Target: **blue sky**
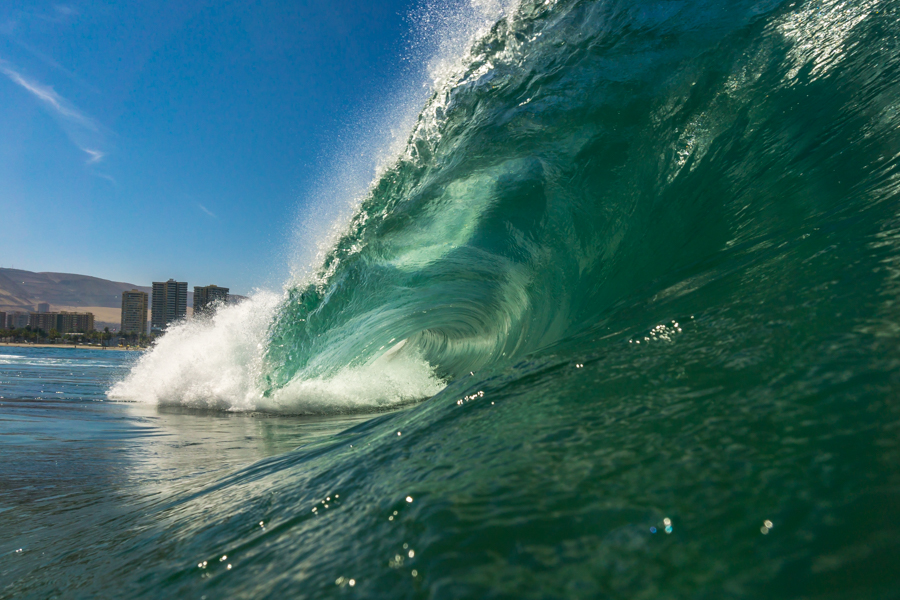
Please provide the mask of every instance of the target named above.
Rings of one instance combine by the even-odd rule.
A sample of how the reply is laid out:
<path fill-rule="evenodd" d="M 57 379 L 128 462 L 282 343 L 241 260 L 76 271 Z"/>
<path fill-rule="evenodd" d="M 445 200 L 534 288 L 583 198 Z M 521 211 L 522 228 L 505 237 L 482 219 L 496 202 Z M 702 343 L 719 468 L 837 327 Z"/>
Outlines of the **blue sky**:
<path fill-rule="evenodd" d="M 412 2 L 403 0 L 213 1 L 198 0 L 113 2 L 77 1 L 48 2 L 5 0 L 0 9 L 0 266 L 39 271 L 73 272 L 141 284 L 172 277 L 196 285 L 229 285 L 234 293 L 246 293 L 256 286 L 277 286 L 289 271 L 289 249 L 298 214 L 309 219 L 302 204 L 359 124 L 403 83 L 417 77 L 405 59 Z"/>

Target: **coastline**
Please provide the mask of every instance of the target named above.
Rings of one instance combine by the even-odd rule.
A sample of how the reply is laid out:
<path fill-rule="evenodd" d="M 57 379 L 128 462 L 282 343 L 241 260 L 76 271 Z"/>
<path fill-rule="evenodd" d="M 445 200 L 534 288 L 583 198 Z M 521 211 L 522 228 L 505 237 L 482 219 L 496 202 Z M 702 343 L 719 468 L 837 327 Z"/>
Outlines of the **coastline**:
<path fill-rule="evenodd" d="M 12 343 L 0 342 L 0 347 L 16 347 L 39 348 L 45 348 L 68 349 L 76 350 L 80 349 L 95 350 L 133 351 L 141 351 L 145 348 L 109 346 L 105 347 L 101 346 L 62 344 L 40 344 L 18 343 Z"/>

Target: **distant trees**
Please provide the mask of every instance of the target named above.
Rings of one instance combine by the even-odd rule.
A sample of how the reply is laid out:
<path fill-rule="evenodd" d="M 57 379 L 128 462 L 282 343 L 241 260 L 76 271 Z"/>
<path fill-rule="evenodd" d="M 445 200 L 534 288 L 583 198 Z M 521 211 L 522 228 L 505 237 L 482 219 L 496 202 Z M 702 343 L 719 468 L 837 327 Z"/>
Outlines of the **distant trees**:
<path fill-rule="evenodd" d="M 54 343 L 71 344 L 76 343 L 99 344 L 105 346 L 109 346 L 114 337 L 118 337 L 121 341 L 128 345 L 146 347 L 153 343 L 157 336 L 153 334 L 149 335 L 135 332 L 116 334 L 110 331 L 109 327 L 104 327 L 103 331 L 91 330 L 93 331 L 62 334 L 55 328 L 47 332 L 40 329 L 33 329 L 30 325 L 23 328 L 9 329 L 0 327 L 0 341 L 19 343 Z"/>
<path fill-rule="evenodd" d="M 47 334 L 43 330 L 37 329 L 33 330 L 29 325 L 23 328 L 0 330 L 0 337 L 9 338 L 17 341 L 28 342 L 35 342 L 39 339 L 46 338 Z"/>

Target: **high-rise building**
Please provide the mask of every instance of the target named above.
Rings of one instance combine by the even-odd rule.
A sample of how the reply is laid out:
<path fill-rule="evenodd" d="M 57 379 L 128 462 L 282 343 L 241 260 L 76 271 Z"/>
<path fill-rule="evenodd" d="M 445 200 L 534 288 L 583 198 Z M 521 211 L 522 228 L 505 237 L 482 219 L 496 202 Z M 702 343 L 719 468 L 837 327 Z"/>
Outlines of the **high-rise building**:
<path fill-rule="evenodd" d="M 61 333 L 88 332 L 94 330 L 94 317 L 93 313 L 53 312 L 42 313 L 36 312 L 32 312 L 29 316 L 28 325 L 34 330 L 41 330 L 47 333 L 54 329 Z"/>
<path fill-rule="evenodd" d="M 57 320 L 57 330 L 61 333 L 86 332 L 93 331 L 95 327 L 94 324 L 94 315 L 90 313 L 59 312 Z"/>
<path fill-rule="evenodd" d="M 57 329 L 58 322 L 57 324 L 58 313 L 45 313 L 31 312 L 28 325 L 30 326 L 32 330 L 41 330 L 48 334 L 53 329 Z"/>
<path fill-rule="evenodd" d="M 5 311 L 0 311 L 0 329 L 4 329 L 7 328 L 7 316 Z"/>
<path fill-rule="evenodd" d="M 136 333 L 140 334 L 146 332 L 148 311 L 148 294 L 139 290 L 133 289 L 130 291 L 123 291 L 122 296 L 121 321 L 120 333 Z"/>
<path fill-rule="evenodd" d="M 49 313 L 50 311 L 50 304 L 48 303 L 39 303 L 37 306 L 37 312 L 40 313 Z"/>
<path fill-rule="evenodd" d="M 217 301 L 221 301 L 223 303 L 227 302 L 230 288 L 220 287 L 213 285 L 207 286 L 194 286 L 193 311 L 195 316 L 210 309 L 210 305 Z"/>
<path fill-rule="evenodd" d="M 152 330 L 162 331 L 171 323 L 186 316 L 187 300 L 187 282 L 179 282 L 171 279 L 166 282 L 152 282 L 152 311 L 151 324 Z"/>
<path fill-rule="evenodd" d="M 12 312 L 7 315 L 7 324 L 8 328 L 13 329 L 25 328 L 29 325 L 30 317 L 28 312 L 24 312 L 16 311 L 17 312 Z"/>

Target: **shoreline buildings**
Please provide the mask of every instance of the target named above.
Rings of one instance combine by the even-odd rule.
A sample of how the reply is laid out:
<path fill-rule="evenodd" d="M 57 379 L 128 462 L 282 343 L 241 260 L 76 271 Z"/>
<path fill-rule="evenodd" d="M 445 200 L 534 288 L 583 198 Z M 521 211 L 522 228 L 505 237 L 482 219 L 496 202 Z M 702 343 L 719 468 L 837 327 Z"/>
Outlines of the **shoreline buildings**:
<path fill-rule="evenodd" d="M 187 282 L 178 282 L 170 278 L 167 282 L 153 282 L 152 289 L 151 331 L 161 331 L 173 322 L 186 317 L 187 299 Z"/>
<path fill-rule="evenodd" d="M 7 328 L 13 329 L 26 328 L 29 324 L 30 318 L 28 312 L 15 311 L 7 313 L 6 324 Z"/>
<path fill-rule="evenodd" d="M 122 302 L 120 332 L 128 334 L 133 333 L 141 334 L 146 333 L 147 329 L 148 311 L 148 294 L 139 290 L 134 289 L 122 292 Z"/>
<path fill-rule="evenodd" d="M 150 295 L 148 288 L 124 290 L 114 296 L 114 302 L 121 302 L 121 309 L 117 319 L 112 312 L 104 309 L 116 307 L 103 301 L 100 312 L 70 312 L 55 310 L 53 304 L 35 299 L 36 307 L 16 307 L 4 306 L 0 313 L 0 329 L 28 329 L 50 333 L 53 329 L 62 334 L 71 333 L 85 333 L 106 327 L 109 331 L 124 334 L 162 333 L 171 323 L 189 317 L 188 305 L 193 304 L 193 314 L 200 316 L 211 313 L 221 305 L 237 303 L 247 299 L 243 296 L 230 294 L 230 288 L 213 284 L 193 287 L 193 294 L 188 292 L 188 283 L 170 279 L 164 282 L 153 282 Z M 79 303 L 78 299 L 65 300 L 76 306 L 88 302 Z"/>
<path fill-rule="evenodd" d="M 42 330 L 47 333 L 54 329 L 62 334 L 69 333 L 86 333 L 94 330 L 94 316 L 92 312 L 82 313 L 64 312 L 33 312 L 29 314 L 29 320 L 28 325 L 33 330 Z"/>
<path fill-rule="evenodd" d="M 193 307 L 193 313 L 195 316 L 211 310 L 211 305 L 217 301 L 224 303 L 228 301 L 229 293 L 229 288 L 221 287 L 214 285 L 206 286 L 194 286 Z"/>

